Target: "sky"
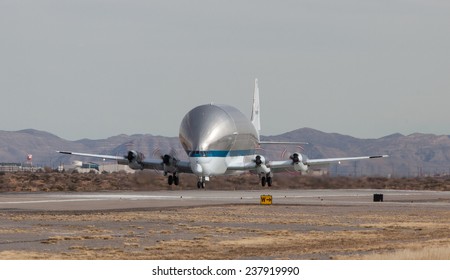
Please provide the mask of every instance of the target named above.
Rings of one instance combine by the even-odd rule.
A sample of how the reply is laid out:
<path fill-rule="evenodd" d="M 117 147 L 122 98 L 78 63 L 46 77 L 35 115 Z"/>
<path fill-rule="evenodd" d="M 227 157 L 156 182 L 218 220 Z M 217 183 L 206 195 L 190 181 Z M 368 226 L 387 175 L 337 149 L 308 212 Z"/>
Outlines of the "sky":
<path fill-rule="evenodd" d="M 310 0 L 276 1 L 260 0 L 238 1 L 196 0 L 184 1 L 116 0 L 0 0 L 0 130 L 13 131 L 31 128 L 46 131 L 68 140 L 105 138 L 120 134 L 145 134 L 177 136 L 182 118 L 194 106 L 209 103 L 228 104 L 236 107 L 250 118 L 254 79 L 258 77 L 261 99 L 262 135 L 275 135 L 305 127 L 363 138 L 378 138 L 395 133 L 408 135 L 416 132 L 449 135 L 450 104 L 450 0 Z"/>

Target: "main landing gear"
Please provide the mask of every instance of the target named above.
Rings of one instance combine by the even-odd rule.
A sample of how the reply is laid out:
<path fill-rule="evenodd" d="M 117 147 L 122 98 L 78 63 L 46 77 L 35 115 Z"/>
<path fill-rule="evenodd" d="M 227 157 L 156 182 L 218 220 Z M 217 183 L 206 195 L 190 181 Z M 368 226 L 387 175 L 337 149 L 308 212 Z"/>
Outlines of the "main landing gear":
<path fill-rule="evenodd" d="M 269 172 L 268 174 L 264 175 L 261 176 L 261 184 L 263 187 L 267 185 L 266 184 L 270 187 L 272 186 L 272 176 Z"/>
<path fill-rule="evenodd" d="M 175 173 L 172 174 L 174 175 L 169 175 L 168 178 L 168 183 L 170 186 L 174 184 L 175 185 L 179 185 L 179 176 Z"/>

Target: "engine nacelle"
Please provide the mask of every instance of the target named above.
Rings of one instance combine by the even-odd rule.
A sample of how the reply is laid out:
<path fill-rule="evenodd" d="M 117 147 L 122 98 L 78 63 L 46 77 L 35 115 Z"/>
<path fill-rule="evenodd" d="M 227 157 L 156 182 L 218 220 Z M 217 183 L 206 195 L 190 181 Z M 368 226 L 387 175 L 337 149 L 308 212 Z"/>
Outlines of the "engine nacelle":
<path fill-rule="evenodd" d="M 171 166 L 176 165 L 177 161 L 178 160 L 174 157 L 170 155 L 166 154 L 162 156 L 161 157 L 162 161 L 163 159 L 163 164 L 167 166 Z"/>
<path fill-rule="evenodd" d="M 255 163 L 256 167 L 256 172 L 259 174 L 266 174 L 270 172 L 270 168 L 269 168 L 265 165 L 266 161 L 265 157 L 261 155 L 256 155 L 254 160 L 252 161 Z"/>
<path fill-rule="evenodd" d="M 260 155 L 256 155 L 254 160 L 253 160 L 257 166 L 264 165 L 266 161 L 264 156 Z"/>
<path fill-rule="evenodd" d="M 143 167 L 142 163 L 145 158 L 145 157 L 142 153 L 134 151 L 135 150 L 131 150 L 129 151 L 128 152 L 126 156 L 125 156 L 128 161 L 128 166 L 132 169 L 136 170 L 139 169 L 143 169 Z"/>
<path fill-rule="evenodd" d="M 308 170 L 308 166 L 305 162 L 307 158 L 303 155 L 299 153 L 295 153 L 289 158 L 292 160 L 294 168 L 295 171 L 300 172 L 307 172 Z"/>
<path fill-rule="evenodd" d="M 170 155 L 166 154 L 162 156 L 161 156 L 163 167 L 165 173 L 173 173 L 177 171 L 177 164 L 178 160 L 174 157 Z"/>

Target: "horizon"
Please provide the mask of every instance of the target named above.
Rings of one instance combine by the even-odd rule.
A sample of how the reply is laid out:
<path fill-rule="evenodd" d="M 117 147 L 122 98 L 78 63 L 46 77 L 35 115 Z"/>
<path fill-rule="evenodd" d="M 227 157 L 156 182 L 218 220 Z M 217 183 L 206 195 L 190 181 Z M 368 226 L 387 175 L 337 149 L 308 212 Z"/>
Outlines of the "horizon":
<path fill-rule="evenodd" d="M 408 137 L 415 135 L 430 135 L 438 137 L 442 136 L 446 136 L 450 137 L 450 134 L 440 134 L 428 133 L 416 132 L 409 134 L 405 134 L 398 132 L 388 134 L 380 137 L 374 138 L 362 138 L 347 134 L 336 132 L 328 132 L 313 128 L 309 127 L 303 127 L 278 134 L 273 134 L 269 135 L 261 134 L 261 137 L 277 137 L 286 134 L 293 133 L 299 130 L 312 130 L 320 133 L 329 134 L 338 134 L 338 135 L 351 137 L 356 139 L 367 140 L 373 140 L 380 139 L 392 136 L 397 135 Z M 130 134 L 124 133 L 120 133 L 115 135 L 111 135 L 103 138 L 90 138 L 68 139 L 62 137 L 55 133 L 49 131 L 32 128 L 26 128 L 12 131 L 10 130 L 0 130 L 0 132 L 13 133 L 18 133 L 30 131 L 34 131 L 38 132 L 47 133 L 62 139 L 66 141 L 74 142 L 84 140 L 91 140 L 95 141 L 108 139 L 113 137 L 124 136 L 128 137 L 137 136 L 143 136 L 147 135 L 155 137 L 178 138 L 178 135 L 176 136 L 159 135 L 150 133 L 134 133 Z"/>

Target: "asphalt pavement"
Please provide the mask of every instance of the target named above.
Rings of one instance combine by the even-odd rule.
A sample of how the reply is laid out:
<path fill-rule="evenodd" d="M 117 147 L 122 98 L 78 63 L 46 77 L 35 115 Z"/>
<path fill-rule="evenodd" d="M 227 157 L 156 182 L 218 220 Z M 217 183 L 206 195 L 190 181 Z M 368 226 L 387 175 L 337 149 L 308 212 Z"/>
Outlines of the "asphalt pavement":
<path fill-rule="evenodd" d="M 261 195 L 271 195 L 273 204 L 306 205 L 316 204 L 331 205 L 348 205 L 369 204 L 398 205 L 411 206 L 419 204 L 423 206 L 430 205 L 430 206 L 449 205 L 450 201 L 450 192 L 428 191 L 382 190 L 351 189 L 329 190 L 301 190 L 297 189 L 279 190 L 269 190 L 237 191 L 212 191 L 208 190 L 162 191 L 132 192 L 128 191 L 120 192 L 92 192 L 81 193 L 77 192 L 63 193 L 0 193 L 0 210 L 76 211 L 91 210 L 134 209 L 197 206 L 241 204 L 261 204 Z M 374 194 L 382 194 L 383 201 L 374 202 Z"/>

